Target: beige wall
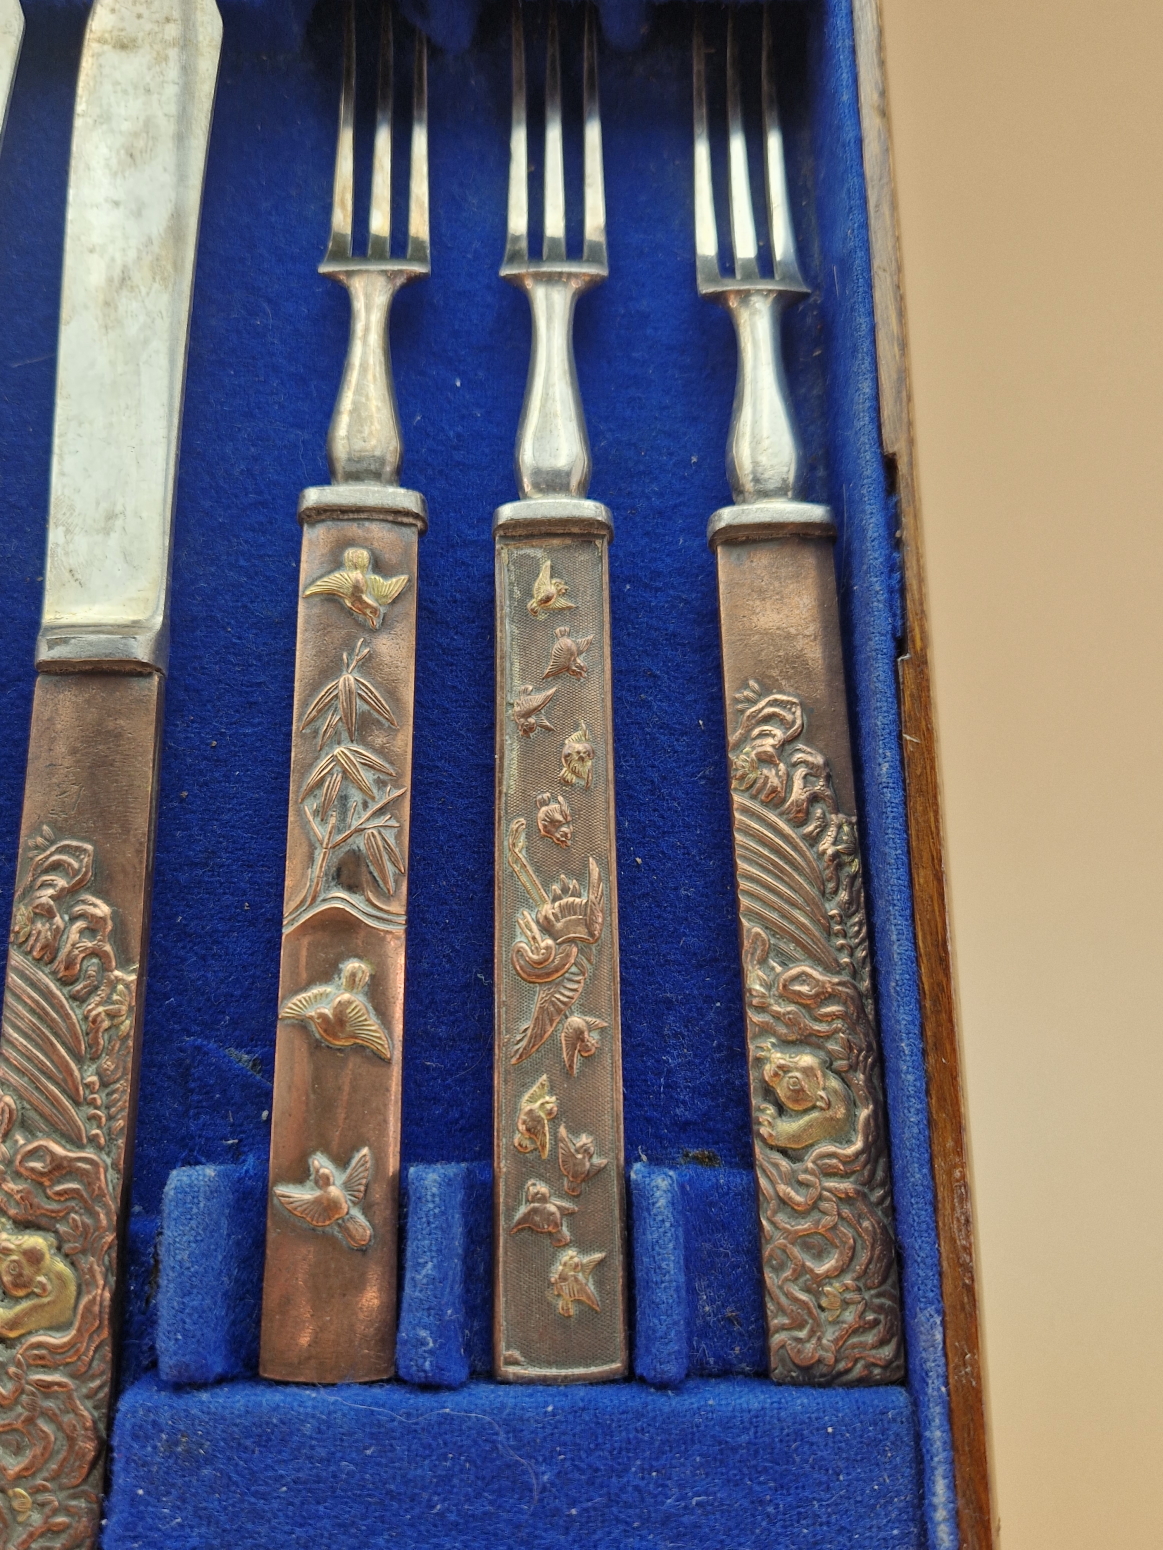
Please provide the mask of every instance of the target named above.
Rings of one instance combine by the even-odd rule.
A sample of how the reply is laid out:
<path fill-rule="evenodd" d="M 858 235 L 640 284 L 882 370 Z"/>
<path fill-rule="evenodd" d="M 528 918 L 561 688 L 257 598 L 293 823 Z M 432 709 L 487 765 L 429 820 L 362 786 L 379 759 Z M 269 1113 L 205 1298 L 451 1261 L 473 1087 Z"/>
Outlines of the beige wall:
<path fill-rule="evenodd" d="M 997 1497 L 1005 1550 L 1155 1550 L 1163 1544 L 1163 1066 L 1160 758 L 1163 481 L 1163 4 L 1152 0 L 883 0 L 934 645 L 954 929 L 975 1177 Z"/>

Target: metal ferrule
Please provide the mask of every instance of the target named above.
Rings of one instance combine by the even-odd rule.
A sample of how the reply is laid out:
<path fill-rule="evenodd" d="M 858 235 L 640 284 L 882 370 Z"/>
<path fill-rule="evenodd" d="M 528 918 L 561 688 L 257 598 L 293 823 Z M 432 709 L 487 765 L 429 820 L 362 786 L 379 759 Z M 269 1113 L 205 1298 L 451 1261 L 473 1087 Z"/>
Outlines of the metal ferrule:
<path fill-rule="evenodd" d="M 505 266 L 500 273 L 528 294 L 532 323 L 532 341 L 529 371 L 514 458 L 516 481 L 521 499 L 555 496 L 584 497 L 590 482 L 592 463 L 574 357 L 572 333 L 574 312 L 578 296 L 604 278 L 604 271 L 592 265 L 564 264 L 557 268 L 538 265 L 536 269 Z"/>

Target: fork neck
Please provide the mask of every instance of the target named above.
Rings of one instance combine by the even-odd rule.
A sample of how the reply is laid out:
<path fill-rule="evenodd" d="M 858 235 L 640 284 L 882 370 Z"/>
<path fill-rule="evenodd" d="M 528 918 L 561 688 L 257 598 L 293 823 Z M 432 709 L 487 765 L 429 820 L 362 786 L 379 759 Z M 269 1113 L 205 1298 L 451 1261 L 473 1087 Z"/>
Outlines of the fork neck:
<path fill-rule="evenodd" d="M 799 293 L 743 289 L 723 291 L 719 297 L 734 321 L 738 344 L 737 381 L 726 456 L 727 476 L 737 505 L 764 500 L 793 500 L 798 494 L 801 448 L 791 410 L 780 340 L 780 322 L 784 306 L 799 298 Z"/>
<path fill-rule="evenodd" d="M 527 292 L 532 316 L 532 341 L 529 371 L 515 450 L 516 481 L 521 499 L 557 496 L 584 497 L 589 487 L 592 463 L 573 350 L 573 316 L 578 296 L 604 276 L 564 267 L 546 270 L 516 269 L 502 271 L 505 277 Z"/>
<path fill-rule="evenodd" d="M 396 486 L 404 450 L 391 368 L 387 321 L 395 294 L 414 275 L 399 268 L 389 269 L 327 263 L 320 270 L 348 289 L 351 309 L 350 333 L 344 370 L 329 430 L 326 450 L 333 484 L 366 483 Z"/>

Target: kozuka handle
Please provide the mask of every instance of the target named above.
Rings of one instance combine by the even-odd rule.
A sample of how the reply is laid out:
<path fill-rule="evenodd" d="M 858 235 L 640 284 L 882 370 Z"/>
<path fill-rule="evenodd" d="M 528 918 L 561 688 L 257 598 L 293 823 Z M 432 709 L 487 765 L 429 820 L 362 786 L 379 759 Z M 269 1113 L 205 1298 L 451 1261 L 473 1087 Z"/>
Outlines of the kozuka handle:
<path fill-rule="evenodd" d="M 418 536 L 424 525 L 423 502 L 411 492 L 372 486 L 336 486 L 305 492 L 283 936 L 275 1071 L 260 1371 L 269 1378 L 316 1383 L 383 1379 L 394 1371 L 401 1079 Z"/>
<path fill-rule="evenodd" d="M 609 512 L 595 501 L 517 501 L 497 513 L 497 760 L 495 1134 L 496 1261 L 495 1370 L 499 1379 L 520 1382 L 580 1382 L 619 1377 L 626 1371 L 622 1107 L 608 584 Z"/>
<path fill-rule="evenodd" d="M 892 1382 L 904 1374 L 886 1134 L 830 524 L 825 509 L 793 504 L 772 502 L 767 511 L 737 506 L 711 520 L 717 562 L 730 779 L 753 1131 L 771 1375 L 791 1383 Z"/>

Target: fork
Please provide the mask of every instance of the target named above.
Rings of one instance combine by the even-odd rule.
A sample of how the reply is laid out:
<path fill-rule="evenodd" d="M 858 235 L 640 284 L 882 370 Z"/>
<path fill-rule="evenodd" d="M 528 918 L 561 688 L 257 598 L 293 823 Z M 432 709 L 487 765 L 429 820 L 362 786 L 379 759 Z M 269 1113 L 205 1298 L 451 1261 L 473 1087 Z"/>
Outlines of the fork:
<path fill-rule="evenodd" d="M 495 1373 L 503 1380 L 565 1383 L 616 1378 L 626 1371 L 623 1171 L 607 551 L 613 525 L 608 507 L 586 498 L 592 464 L 571 341 L 576 298 L 608 276 L 595 16 L 586 6 L 583 54 L 583 240 L 580 260 L 567 255 L 559 27 L 556 5 L 547 17 L 542 257 L 530 259 L 524 20 L 518 0 L 511 19 L 513 92 L 506 250 L 500 274 L 528 294 L 532 318 L 531 360 L 514 456 L 519 498 L 496 511 L 497 685 L 495 1180 Z"/>
<path fill-rule="evenodd" d="M 815 1384 L 899 1381 L 903 1363 L 883 1099 L 854 803 L 855 798 L 832 546 L 835 532 L 829 508 L 801 499 L 801 452 L 783 365 L 779 324 L 784 308 L 808 294 L 796 257 L 777 104 L 770 6 L 762 15 L 761 86 L 770 276 L 761 273 L 749 171 L 735 7 L 728 11 L 726 62 L 728 196 L 734 272 L 720 272 L 701 18 L 694 31 L 694 218 L 698 290 L 728 308 L 738 338 L 738 374 L 727 452 L 727 474 L 736 502 L 711 516 L 707 539 L 716 556 L 755 1163 L 757 1174 L 770 1373 L 777 1381 Z"/>
<path fill-rule="evenodd" d="M 391 229 L 393 38 L 390 6 L 383 5 L 367 252 L 353 254 L 355 59 L 354 8 L 344 8 L 344 56 L 330 236 L 320 273 L 341 283 L 350 295 L 351 323 L 346 359 L 327 442 L 332 485 L 304 490 L 298 504 L 303 526 L 279 1017 L 276 1050 L 260 1367 L 266 1377 L 305 1382 L 367 1381 L 391 1376 L 394 1367 L 401 1069 L 418 536 L 427 527 L 424 496 L 397 485 L 403 449 L 386 339 L 390 305 L 401 285 L 430 272 L 425 41 L 415 34 L 407 245 L 404 258 L 392 258 Z"/>

